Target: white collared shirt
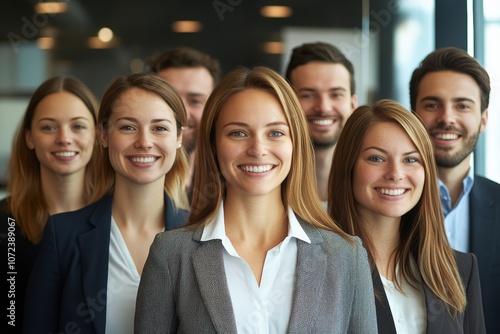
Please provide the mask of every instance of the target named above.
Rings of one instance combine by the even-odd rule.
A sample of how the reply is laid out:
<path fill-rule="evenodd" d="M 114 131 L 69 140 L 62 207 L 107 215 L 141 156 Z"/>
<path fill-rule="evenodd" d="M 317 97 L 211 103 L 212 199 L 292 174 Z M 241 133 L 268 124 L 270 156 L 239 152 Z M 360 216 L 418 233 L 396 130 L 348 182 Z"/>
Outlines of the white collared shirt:
<path fill-rule="evenodd" d="M 469 252 L 469 241 L 470 233 L 469 214 L 470 216 L 469 199 L 470 193 L 474 183 L 474 175 L 471 167 L 468 174 L 463 181 L 463 190 L 455 206 L 453 208 L 451 201 L 451 197 L 448 190 L 442 181 L 439 179 L 439 187 L 441 204 L 445 218 L 445 227 L 448 240 L 453 249 L 463 252 Z"/>
<path fill-rule="evenodd" d="M 133 333 L 134 320 L 136 297 L 140 280 L 140 276 L 132 257 L 120 231 L 112 217 L 109 254 L 108 280 L 106 294 L 106 333 L 119 333 L 124 334 L 129 333 Z"/>
<path fill-rule="evenodd" d="M 404 294 L 397 290 L 393 282 L 380 275 L 393 318 L 397 334 L 423 334 L 427 332 L 427 317 L 425 296 L 421 282 L 421 277 L 416 262 L 411 255 L 410 262 L 412 272 L 419 281 L 417 290 L 411 286 L 406 280 L 402 280 L 401 284 Z M 397 267 L 398 275 L 399 271 Z"/>
<path fill-rule="evenodd" d="M 225 232 L 224 211 L 222 202 L 214 219 L 205 227 L 202 236 L 201 241 L 220 239 L 224 248 L 223 255 L 224 266 L 236 322 L 238 334 L 249 334 L 286 333 L 291 313 L 292 303 L 296 272 L 297 252 L 297 238 L 308 243 L 311 242 L 289 206 L 288 211 L 288 219 L 289 223 L 288 236 L 278 245 L 267 252 L 262 273 L 261 282 L 259 286 L 249 265 L 239 256 Z"/>

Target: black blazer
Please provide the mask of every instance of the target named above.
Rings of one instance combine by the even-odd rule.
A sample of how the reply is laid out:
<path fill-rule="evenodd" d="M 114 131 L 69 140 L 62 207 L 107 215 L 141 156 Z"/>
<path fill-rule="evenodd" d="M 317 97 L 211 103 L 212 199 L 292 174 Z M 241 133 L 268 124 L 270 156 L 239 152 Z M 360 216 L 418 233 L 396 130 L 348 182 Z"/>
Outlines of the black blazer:
<path fill-rule="evenodd" d="M 443 302 L 437 298 L 427 286 L 423 283 L 426 304 L 427 322 L 426 334 L 439 334 L 443 333 L 450 334 L 460 333 L 481 334 L 486 333 L 483 315 L 477 260 L 473 254 L 469 253 L 463 253 L 455 251 L 459 272 L 465 288 L 467 301 L 467 305 L 465 312 L 453 319 L 447 311 Z M 378 292 L 380 298 L 376 298 L 376 308 L 378 328 L 378 333 L 391 334 L 396 334 L 394 322 L 390 308 L 380 276 L 377 270 L 374 270 L 372 276 L 373 280 L 374 290 Z"/>
<path fill-rule="evenodd" d="M 469 219 L 470 235 L 470 251 L 476 255 L 478 261 L 483 303 L 484 314 L 487 333 L 500 333 L 500 184 L 494 182 L 481 176 L 475 175 L 474 180 L 474 184 L 470 194 L 470 215 Z"/>
<path fill-rule="evenodd" d="M 34 244 L 30 241 L 22 234 L 16 218 L 11 215 L 7 203 L 7 198 L 0 201 L 0 220 L 2 228 L 0 235 L 1 258 L 5 261 L 3 265 L 5 269 L 5 275 L 0 286 L 2 286 L 2 293 L 6 295 L 4 302 L 4 310 L 8 310 L 7 314 L 8 333 L 22 333 L 24 303 L 27 284 L 39 250 L 39 244 Z M 9 256 L 14 262 L 11 267 L 8 260 Z M 11 286 L 9 279 L 16 284 Z M 12 248 L 12 240 L 14 244 Z"/>
<path fill-rule="evenodd" d="M 28 284 L 24 323 L 25 333 L 57 333 L 61 332 L 96 333 L 104 333 L 106 321 L 106 300 L 112 204 L 112 196 L 108 196 L 97 202 L 77 211 L 53 215 L 49 219 L 45 228 L 39 255 Z M 187 211 L 181 210 L 175 211 L 170 200 L 165 193 L 165 226 L 167 230 L 181 225 L 187 220 Z"/>

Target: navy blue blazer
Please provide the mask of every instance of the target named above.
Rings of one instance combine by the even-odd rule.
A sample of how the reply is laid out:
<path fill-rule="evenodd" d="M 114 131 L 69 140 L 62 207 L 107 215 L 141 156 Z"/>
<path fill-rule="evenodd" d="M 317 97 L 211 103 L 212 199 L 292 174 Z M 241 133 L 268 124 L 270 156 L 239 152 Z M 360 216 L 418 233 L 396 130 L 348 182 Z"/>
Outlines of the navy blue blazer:
<path fill-rule="evenodd" d="M 474 254 L 455 251 L 458 269 L 466 292 L 467 304 L 465 311 L 453 319 L 446 309 L 443 301 L 437 298 L 427 286 L 423 283 L 426 307 L 427 325 L 426 334 L 455 334 L 459 333 L 480 334 L 486 333 L 482 307 L 477 259 Z M 378 271 L 374 270 L 372 276 L 374 289 L 379 295 L 376 299 L 376 307 L 378 330 L 379 333 L 390 334 L 396 334 L 396 331 L 392 314 L 388 300 Z"/>
<path fill-rule="evenodd" d="M 474 180 L 474 184 L 470 194 L 470 215 L 469 219 L 470 235 L 470 251 L 476 255 L 478 261 L 483 303 L 484 314 L 487 333 L 500 333 L 500 184 L 494 182 L 481 176 L 475 175 Z"/>
<path fill-rule="evenodd" d="M 45 228 L 38 257 L 28 284 L 24 317 L 24 333 L 105 333 L 106 315 L 106 304 L 112 201 L 112 196 L 108 196 L 97 202 L 77 211 L 57 214 L 50 217 Z M 165 228 L 168 230 L 183 225 L 188 215 L 186 210 L 175 211 L 172 203 L 165 193 Z"/>

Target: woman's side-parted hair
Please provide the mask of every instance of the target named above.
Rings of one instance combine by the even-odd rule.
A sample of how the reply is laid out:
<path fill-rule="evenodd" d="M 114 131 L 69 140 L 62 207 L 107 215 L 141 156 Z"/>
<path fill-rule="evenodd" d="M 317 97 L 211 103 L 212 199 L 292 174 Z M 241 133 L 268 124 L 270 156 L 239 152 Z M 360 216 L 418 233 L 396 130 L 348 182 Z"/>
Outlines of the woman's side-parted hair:
<path fill-rule="evenodd" d="M 422 279 L 432 292 L 448 306 L 448 311 L 454 316 L 465 309 L 466 299 L 453 251 L 447 240 L 437 184 L 437 171 L 434 159 L 433 147 L 425 127 L 419 118 L 393 100 L 380 100 L 372 105 L 358 107 L 348 119 L 337 143 L 329 178 L 328 212 L 347 234 L 359 236 L 368 252 L 370 263 L 374 270 L 373 247 L 368 234 L 364 230 L 353 192 L 353 170 L 364 139 L 369 129 L 380 123 L 393 123 L 403 128 L 416 147 L 421 156 L 425 177 L 422 195 L 416 206 L 400 218 L 400 243 L 395 255 L 395 263 L 399 266 L 402 277 L 414 286 L 416 281 L 410 266 L 410 254 L 416 259 Z M 401 291 L 401 279 L 394 274 L 396 287 Z"/>
<path fill-rule="evenodd" d="M 137 73 L 116 78 L 109 86 L 104 94 L 100 107 L 98 117 L 98 127 L 99 137 L 102 132 L 108 131 L 108 122 L 115 108 L 115 104 L 124 93 L 130 89 L 135 88 L 148 92 L 154 93 L 164 100 L 172 110 L 176 121 L 177 131 L 177 138 L 181 135 L 182 128 L 187 122 L 187 117 L 185 109 L 181 99 L 172 87 L 165 81 L 155 74 L 151 73 Z M 182 147 L 177 151 L 175 160 L 171 169 L 166 175 L 165 180 L 165 190 L 176 208 L 187 209 L 189 205 L 184 184 L 187 176 L 188 165 L 185 149 Z M 111 194 L 114 189 L 115 179 L 115 172 L 109 160 L 108 149 L 100 145 L 97 149 L 100 163 L 97 173 L 97 182 L 103 182 L 106 194 Z M 143 98 L 138 94 L 138 99 Z"/>
<path fill-rule="evenodd" d="M 306 221 L 318 227 L 334 231 L 345 237 L 347 236 L 331 219 L 322 206 L 315 186 L 313 149 L 305 117 L 295 93 L 285 79 L 272 69 L 261 66 L 252 69 L 238 67 L 226 75 L 216 87 L 207 101 L 200 124 L 196 155 L 196 165 L 191 212 L 187 225 L 202 225 L 211 221 L 225 195 L 225 182 L 218 164 L 217 154 L 215 144 L 215 125 L 225 103 L 234 95 L 248 89 L 259 89 L 273 94 L 279 101 L 283 109 L 290 131 L 293 148 L 291 169 L 281 188 L 283 202 L 285 206 L 289 205 L 296 214 Z"/>
<path fill-rule="evenodd" d="M 91 114 L 95 126 L 97 118 L 97 103 L 93 94 L 87 86 L 77 78 L 64 76 L 56 76 L 45 81 L 36 89 L 31 98 L 14 138 L 8 170 L 9 174 L 7 187 L 9 195 L 8 200 L 9 211 L 16 220 L 26 238 L 36 245 L 41 239 L 44 227 L 49 215 L 48 208 L 42 193 L 40 164 L 37 158 L 35 151 L 28 148 L 25 135 L 26 131 L 31 129 L 31 124 L 38 104 L 48 95 L 60 92 L 68 92 L 79 98 L 86 106 Z M 94 152 L 85 169 L 85 184 L 83 197 L 86 204 L 93 202 L 99 193 L 96 189 L 93 170 L 96 163 Z"/>

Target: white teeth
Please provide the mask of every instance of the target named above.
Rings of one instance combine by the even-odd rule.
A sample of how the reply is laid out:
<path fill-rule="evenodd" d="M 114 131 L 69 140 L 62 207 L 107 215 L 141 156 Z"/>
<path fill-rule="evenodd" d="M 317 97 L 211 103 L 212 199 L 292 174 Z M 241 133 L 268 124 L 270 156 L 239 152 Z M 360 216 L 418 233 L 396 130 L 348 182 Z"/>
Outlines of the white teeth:
<path fill-rule="evenodd" d="M 331 119 L 314 119 L 316 120 L 312 120 L 312 123 L 316 125 L 324 126 L 333 124 L 335 122 Z"/>
<path fill-rule="evenodd" d="M 76 152 L 73 152 L 65 151 L 63 152 L 57 152 L 53 153 L 57 156 L 64 157 L 72 157 L 76 155 Z"/>
<path fill-rule="evenodd" d="M 264 166 L 241 166 L 240 168 L 244 171 L 254 173 L 262 173 L 271 170 L 272 166 L 273 165 L 266 165 Z"/>
<path fill-rule="evenodd" d="M 445 133 L 435 134 L 435 138 L 443 140 L 454 140 L 458 138 L 458 136 L 457 134 Z"/>
<path fill-rule="evenodd" d="M 382 188 L 378 189 L 379 192 L 385 195 L 393 196 L 397 196 L 402 195 L 405 191 L 405 189 L 387 189 Z"/>
<path fill-rule="evenodd" d="M 150 163 L 155 161 L 157 159 L 154 157 L 133 157 L 132 156 L 131 161 L 138 163 Z"/>

